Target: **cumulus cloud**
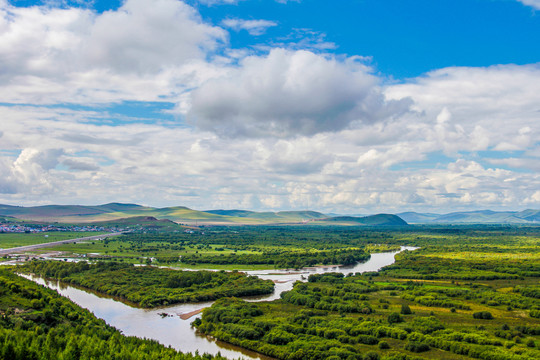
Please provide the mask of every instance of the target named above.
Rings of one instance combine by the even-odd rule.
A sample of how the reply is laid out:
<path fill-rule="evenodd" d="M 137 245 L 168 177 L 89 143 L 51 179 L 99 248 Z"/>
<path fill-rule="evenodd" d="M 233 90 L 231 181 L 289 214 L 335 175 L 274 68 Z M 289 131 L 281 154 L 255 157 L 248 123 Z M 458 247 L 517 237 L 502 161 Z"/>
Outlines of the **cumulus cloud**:
<path fill-rule="evenodd" d="M 225 34 L 221 29 L 204 24 L 196 10 L 180 1 L 172 0 L 157 0 L 152 2 L 152 6 L 148 6 L 148 2 L 144 0 L 127 0 L 118 11 L 109 11 L 97 16 L 91 29 L 89 38 L 84 47 L 83 56 L 93 67 L 97 64 L 106 67 L 111 67 L 117 71 L 129 71 L 154 72 L 186 61 L 190 59 L 205 57 L 208 50 L 212 50 L 218 42 L 225 40 Z"/>
<path fill-rule="evenodd" d="M 99 170 L 99 166 L 97 166 L 91 159 L 90 161 L 86 160 L 82 160 L 70 158 L 69 158 L 62 161 L 63 165 L 68 167 L 69 170 L 86 171 L 94 171 Z"/>
<path fill-rule="evenodd" d="M 390 99 L 411 98 L 414 102 L 412 109 L 416 112 L 407 115 L 418 131 L 423 132 L 435 120 L 434 131 L 431 135 L 444 145 L 445 152 L 449 154 L 464 151 L 497 150 L 503 151 L 516 150 L 525 150 L 540 140 L 540 131 L 537 126 L 539 110 L 537 98 L 540 91 L 540 66 L 536 64 L 519 66 L 515 65 L 501 65 L 482 68 L 460 67 L 446 68 L 431 72 L 410 82 L 387 87 L 384 94 Z"/>
<path fill-rule="evenodd" d="M 537 191 L 528 198 L 526 199 L 525 203 L 529 204 L 533 204 L 537 206 L 540 204 L 540 190 L 538 191 Z"/>
<path fill-rule="evenodd" d="M 277 22 L 266 20 L 254 20 L 232 19 L 226 19 L 222 21 L 223 25 L 236 31 L 245 30 L 251 35 L 257 36 L 265 33 L 268 28 L 272 27 L 277 26 Z"/>
<path fill-rule="evenodd" d="M 540 90 L 540 65 L 507 65 L 482 68 L 454 67 L 438 70 L 401 83 L 386 84 L 366 63 L 365 58 L 321 54 L 336 45 L 326 42 L 323 34 L 303 29 L 284 40 L 280 49 L 265 48 L 267 55 L 249 56 L 246 49 L 219 51 L 228 38 L 224 29 L 206 24 L 193 8 L 177 0 L 160 0 L 145 8 L 142 0 L 127 0 L 119 9 L 100 14 L 84 9 L 42 7 L 16 8 L 0 0 L 0 99 L 22 105 L 0 105 L 0 202 L 29 205 L 42 202 L 91 203 L 122 201 L 161 206 L 184 205 L 195 208 L 314 209 L 331 212 L 365 212 L 523 207 L 540 205 L 538 101 Z M 175 112 L 186 116 L 194 126 L 164 121 L 116 121 L 100 107 L 77 109 L 64 103 L 105 104 L 130 100 L 176 102 Z"/>
<path fill-rule="evenodd" d="M 302 138 L 288 141 L 279 140 L 270 147 L 263 150 L 259 148 L 259 153 L 263 164 L 274 172 L 291 176 L 299 176 L 320 173 L 327 164 L 333 162 L 333 155 L 328 152 L 326 139 L 322 138 Z"/>
<path fill-rule="evenodd" d="M 523 169 L 535 171 L 540 173 L 540 159 L 534 158 L 524 157 L 518 158 L 512 157 L 507 158 L 498 159 L 494 158 L 487 158 L 486 160 L 490 163 L 495 165 L 504 166 L 516 169 Z"/>
<path fill-rule="evenodd" d="M 336 132 L 290 138 L 226 138 L 184 127 L 169 127 L 158 124 L 124 124 L 120 126 L 76 121 L 93 114 L 45 107 L 2 107 L 3 121 L 0 126 L 5 133 L 3 143 L 4 148 L 23 149 L 21 153 L 0 153 L 1 190 L 0 203 L 33 204 L 40 201 L 93 204 L 112 201 L 130 201 L 158 206 L 183 205 L 198 208 L 300 209 L 308 208 L 332 212 L 352 212 L 401 211 L 405 209 L 425 210 L 518 207 L 527 202 L 532 207 L 540 181 L 537 172 L 517 172 L 497 168 L 497 163 L 488 168 L 477 161 L 465 159 L 446 160 L 438 166 L 427 163 L 411 169 L 392 166 L 415 159 L 424 160 L 429 154 L 442 148 L 436 137 L 423 138 L 423 131 L 411 131 L 407 118 L 386 124 L 375 123 Z M 364 133 L 381 135 L 368 145 L 355 140 Z M 74 141 L 74 134 L 85 134 L 87 141 Z M 455 115 L 446 115 L 446 122 L 454 121 Z M 430 131 L 436 132 L 436 114 Z M 394 137 L 394 131 L 403 135 Z"/>
<path fill-rule="evenodd" d="M 64 154 L 62 149 L 50 149 L 40 150 L 26 147 L 12 163 L 10 163 L 4 159 L 0 165 L 3 175 L 0 184 L 0 193 L 9 194 L 25 193 L 26 194 L 46 194 L 54 191 L 54 182 L 49 172 L 59 164 L 59 157 Z"/>
<path fill-rule="evenodd" d="M 399 114 L 407 110 L 408 101 L 387 103 L 379 87 L 379 79 L 371 74 L 371 70 L 356 58 L 338 59 L 334 57 L 318 55 L 308 51 L 290 51 L 282 49 L 274 49 L 266 56 L 252 56 L 244 59 L 239 68 L 230 70 L 226 76 L 207 82 L 193 92 L 191 108 L 187 117 L 201 129 L 213 131 L 221 135 L 230 136 L 272 136 L 284 138 L 299 135 L 312 135 L 320 132 L 337 131 L 345 128 L 355 121 L 370 123 L 382 120 Z"/>
<path fill-rule="evenodd" d="M 524 4 L 525 5 L 530 6 L 536 9 L 540 10 L 540 0 L 517 0 L 520 2 Z"/>
<path fill-rule="evenodd" d="M 208 55 L 227 40 L 227 33 L 222 29 L 204 23 L 196 10 L 179 0 L 157 0 L 149 7 L 145 0 L 126 0 L 120 8 L 99 14 L 93 11 L 79 8 L 15 7 L 5 2 L 0 3 L 0 50 L 2 97 L 4 102 L 48 103 L 61 102 L 107 102 L 130 99 L 135 100 L 155 100 L 181 90 L 182 86 L 192 86 L 198 75 L 198 70 L 210 67 L 204 63 Z"/>

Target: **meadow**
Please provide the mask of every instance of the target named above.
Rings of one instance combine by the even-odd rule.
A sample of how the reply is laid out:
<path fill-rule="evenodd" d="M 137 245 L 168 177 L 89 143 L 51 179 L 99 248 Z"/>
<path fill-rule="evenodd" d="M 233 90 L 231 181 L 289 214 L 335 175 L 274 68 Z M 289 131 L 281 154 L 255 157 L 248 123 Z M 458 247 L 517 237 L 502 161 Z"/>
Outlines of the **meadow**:
<path fill-rule="evenodd" d="M 0 248 L 4 249 L 22 246 L 33 245 L 37 244 L 72 239 L 103 234 L 106 232 L 77 232 L 67 231 L 65 232 L 57 232 L 35 233 L 0 233 Z"/>
<path fill-rule="evenodd" d="M 291 291 L 282 293 L 280 300 L 255 304 L 236 299 L 221 299 L 203 313 L 202 320 L 196 320 L 195 324 L 199 330 L 221 340 L 255 350 L 279 359 L 415 359 L 539 359 L 540 354 L 540 240 L 538 228 L 471 227 L 421 228 L 380 233 L 387 243 L 422 246 L 420 250 L 403 252 L 397 255 L 396 263 L 379 272 L 345 276 L 338 274 L 311 275 L 306 283 L 297 282 Z M 370 235 L 377 237 L 377 230 Z"/>
<path fill-rule="evenodd" d="M 56 246 L 55 250 L 64 251 L 66 257 L 88 255 L 91 259 L 141 264 L 153 264 L 192 269 L 249 270 L 283 268 L 299 268 L 307 266 L 335 264 L 350 264 L 368 259 L 370 253 L 397 250 L 400 246 L 396 244 L 379 244 L 378 241 L 363 238 L 357 235 L 353 236 L 343 227 L 278 227 L 244 226 L 242 227 L 227 227 L 195 228 L 188 232 L 143 232 L 127 234 L 100 242 L 87 242 Z"/>

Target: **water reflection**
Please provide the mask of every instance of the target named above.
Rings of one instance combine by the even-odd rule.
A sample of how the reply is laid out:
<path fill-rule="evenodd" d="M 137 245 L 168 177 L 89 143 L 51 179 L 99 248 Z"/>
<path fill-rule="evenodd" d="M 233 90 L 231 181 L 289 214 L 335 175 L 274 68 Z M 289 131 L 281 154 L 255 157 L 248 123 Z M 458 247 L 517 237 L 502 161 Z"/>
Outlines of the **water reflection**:
<path fill-rule="evenodd" d="M 57 282 L 49 281 L 34 277 L 28 277 L 36 282 L 56 290 L 62 295 L 67 297 L 80 306 L 90 310 L 95 315 L 121 331 L 124 335 L 154 339 L 165 345 L 186 352 L 194 352 L 215 354 L 219 353 L 229 358 L 260 359 L 264 360 L 272 358 L 235 346 L 217 341 L 198 333 L 190 325 L 193 320 L 200 315 L 195 316 L 188 320 L 181 320 L 177 315 L 188 313 L 211 305 L 213 302 L 182 304 L 156 309 L 144 309 L 133 307 L 109 297 L 104 296 Z M 297 271 L 278 270 L 256 271 L 248 271 L 249 274 L 276 281 L 276 286 L 273 294 L 266 296 L 255 297 L 245 300 L 252 301 L 267 301 L 278 299 L 283 291 L 289 291 L 296 280 L 304 281 L 310 274 L 330 272 L 353 273 L 375 271 L 394 262 L 394 257 L 399 251 L 394 252 L 373 254 L 367 262 L 345 267 L 320 267 L 304 269 Z M 173 316 L 162 318 L 159 314 L 164 312 Z M 401 251 L 416 249 L 408 247 L 402 247 Z"/>

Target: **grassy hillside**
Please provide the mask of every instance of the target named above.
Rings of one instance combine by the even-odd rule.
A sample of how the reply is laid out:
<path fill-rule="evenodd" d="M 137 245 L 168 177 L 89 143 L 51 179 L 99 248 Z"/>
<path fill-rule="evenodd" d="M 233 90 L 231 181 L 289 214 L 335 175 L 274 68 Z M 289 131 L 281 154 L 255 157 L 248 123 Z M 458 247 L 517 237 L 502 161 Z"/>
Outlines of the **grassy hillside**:
<path fill-rule="evenodd" d="M 427 223 L 431 222 L 440 216 L 442 216 L 440 214 L 426 213 L 409 212 L 406 212 L 402 213 L 396 214 L 405 221 L 410 224 L 413 223 Z"/>
<path fill-rule="evenodd" d="M 299 222 L 312 219 L 320 219 L 328 217 L 321 213 L 313 211 L 292 211 L 270 212 L 258 212 L 242 210 L 209 210 L 205 212 L 219 215 L 246 218 L 257 219 L 270 222 Z"/>
<path fill-rule="evenodd" d="M 161 220 L 165 219 L 180 223 L 193 224 L 197 223 L 206 224 L 262 224 L 300 222 L 306 220 L 324 218 L 323 214 L 311 211 L 256 212 L 243 210 L 220 210 L 200 211 L 181 206 L 161 208 L 148 207 L 132 204 L 111 203 L 97 206 L 65 205 L 53 205 L 33 207 L 18 207 L 6 205 L 0 205 L 0 215 L 13 217 L 19 219 L 48 222 L 77 223 L 109 222 L 132 217 L 154 217 Z"/>
<path fill-rule="evenodd" d="M 418 213 L 412 212 L 400 213 L 399 216 L 409 223 L 430 223 L 479 224 L 521 224 L 540 223 L 540 210 L 529 209 L 520 212 L 512 211 L 497 211 L 485 210 L 462 212 L 456 212 L 445 214 Z"/>
<path fill-rule="evenodd" d="M 183 207 L 155 208 L 142 206 L 133 204 L 126 204 L 112 203 L 97 206 L 63 205 L 56 205 L 33 207 L 16 207 L 4 205 L 0 205 L 0 214 L 3 216 L 9 216 L 20 219 L 37 221 L 69 223 L 84 223 L 110 221 L 132 217 L 154 217 L 158 219 L 166 219 L 177 222 L 189 222 L 200 221 L 224 223 L 235 223 L 236 218 L 202 212 Z"/>
<path fill-rule="evenodd" d="M 389 214 L 379 214 L 375 215 L 363 217 L 341 216 L 319 220 L 318 221 L 325 223 L 338 223 L 344 225 L 352 225 L 375 226 L 404 226 L 408 225 L 404 220 L 399 217 L 395 215 Z"/>

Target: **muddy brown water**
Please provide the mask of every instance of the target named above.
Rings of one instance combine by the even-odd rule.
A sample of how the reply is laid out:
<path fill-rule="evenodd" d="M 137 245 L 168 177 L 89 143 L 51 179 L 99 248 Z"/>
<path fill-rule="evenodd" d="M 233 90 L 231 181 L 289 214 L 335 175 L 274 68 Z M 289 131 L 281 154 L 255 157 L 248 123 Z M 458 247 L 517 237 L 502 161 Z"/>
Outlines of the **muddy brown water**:
<path fill-rule="evenodd" d="M 124 335 L 157 340 L 163 344 L 184 352 L 194 352 L 215 354 L 219 353 L 223 356 L 233 359 L 256 359 L 267 360 L 271 358 L 243 348 L 219 341 L 199 333 L 190 324 L 196 318 L 202 316 L 198 314 L 186 320 L 182 320 L 179 315 L 194 312 L 200 309 L 211 306 L 213 302 L 181 304 L 155 309 L 143 309 L 130 306 L 113 298 L 104 296 L 55 281 L 48 281 L 38 277 L 26 276 L 34 281 L 57 291 L 77 304 L 91 311 L 95 315 L 121 331 Z M 287 270 L 247 271 L 248 274 L 276 281 L 275 290 L 271 295 L 247 298 L 246 301 L 270 301 L 280 298 L 280 294 L 291 289 L 295 281 L 305 281 L 310 274 L 332 272 L 339 272 L 344 274 L 377 271 L 383 267 L 394 263 L 394 256 L 401 251 L 416 249 L 411 247 L 403 247 L 400 251 L 383 253 L 372 254 L 368 261 L 350 266 L 334 266 L 310 268 L 292 272 Z M 173 316 L 163 317 L 162 312 Z"/>

